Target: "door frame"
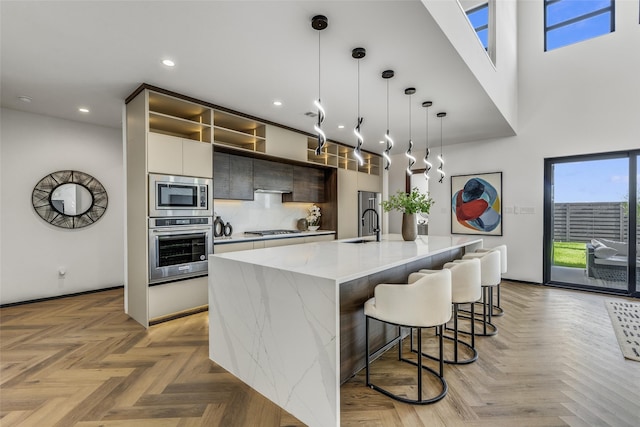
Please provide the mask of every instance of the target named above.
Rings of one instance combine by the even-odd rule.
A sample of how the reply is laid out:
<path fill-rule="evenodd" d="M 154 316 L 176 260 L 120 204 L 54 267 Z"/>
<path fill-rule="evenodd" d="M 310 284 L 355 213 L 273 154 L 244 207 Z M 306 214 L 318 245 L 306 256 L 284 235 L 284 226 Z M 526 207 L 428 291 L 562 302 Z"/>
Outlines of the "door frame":
<path fill-rule="evenodd" d="M 638 160 L 640 156 L 640 150 L 621 151 L 558 157 L 544 159 L 543 238 L 543 283 L 547 285 L 607 293 L 619 294 L 636 297 L 640 297 L 640 286 L 636 285 L 637 261 L 636 246 L 638 242 L 637 227 L 638 214 L 637 210 L 638 206 Z M 629 164 L 628 172 L 629 176 L 629 195 L 628 254 L 629 258 L 628 281 L 628 286 L 626 290 L 608 289 L 576 284 L 551 281 L 551 275 L 553 244 L 553 211 L 552 207 L 553 199 L 553 165 L 560 163 L 569 163 L 581 161 L 596 160 L 618 159 L 627 157 Z"/>

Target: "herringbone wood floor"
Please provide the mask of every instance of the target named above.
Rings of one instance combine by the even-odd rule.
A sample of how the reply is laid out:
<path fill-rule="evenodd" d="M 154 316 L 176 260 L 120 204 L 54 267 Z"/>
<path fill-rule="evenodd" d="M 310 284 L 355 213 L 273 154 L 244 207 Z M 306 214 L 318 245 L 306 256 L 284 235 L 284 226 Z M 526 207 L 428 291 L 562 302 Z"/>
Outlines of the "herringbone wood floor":
<path fill-rule="evenodd" d="M 0 426 L 287 426 L 302 425 L 296 419 L 244 385 L 208 359 L 207 312 L 160 324 L 145 330 L 123 314 L 123 290 L 109 291 L 1 309 L 0 386 Z M 350 380 L 341 388 L 341 419 L 344 426 L 640 426 L 640 363 L 623 359 L 603 303 L 605 296 L 504 281 L 502 299 L 506 314 L 494 321 L 500 329 L 498 336 L 477 338 L 480 360 L 467 366 L 446 366 L 445 375 L 449 384 L 449 395 L 435 405 L 415 406 L 399 403 L 365 387 L 363 372 Z M 397 366 L 392 350 L 376 362 L 374 378 L 381 383 L 402 383 L 405 368 Z"/>

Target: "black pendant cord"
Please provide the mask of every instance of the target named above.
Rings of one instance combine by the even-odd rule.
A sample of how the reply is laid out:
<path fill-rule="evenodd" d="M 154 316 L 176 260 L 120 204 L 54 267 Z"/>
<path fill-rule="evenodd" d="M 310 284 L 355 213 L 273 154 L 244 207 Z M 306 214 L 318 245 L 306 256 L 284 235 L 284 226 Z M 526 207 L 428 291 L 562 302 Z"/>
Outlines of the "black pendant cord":
<path fill-rule="evenodd" d="M 443 137 L 442 139 L 443 132 L 442 130 L 443 126 L 442 121 L 443 123 L 443 119 L 446 115 L 446 112 L 441 112 L 437 114 L 437 117 L 440 118 L 440 154 L 438 157 L 439 162 L 440 160 L 440 164 L 437 170 L 440 175 L 439 183 L 443 183 L 444 177 L 445 177 L 445 173 L 443 169 L 444 164 L 444 160 L 442 152 L 442 144 Z"/>
<path fill-rule="evenodd" d="M 318 116 L 317 122 L 314 126 L 314 129 L 317 134 L 318 145 L 315 151 L 316 156 L 320 156 L 325 145 L 326 140 L 326 136 L 322 128 L 322 124 L 325 118 L 325 111 L 321 103 L 321 40 L 320 31 L 324 29 L 328 26 L 328 21 L 326 17 L 321 15 L 313 16 L 312 23 L 312 27 L 318 31 L 318 99 L 313 102 L 318 112 L 317 116 Z"/>
<path fill-rule="evenodd" d="M 405 154 L 408 159 L 408 165 L 406 169 L 407 176 L 411 176 L 413 173 L 411 169 L 414 164 L 415 164 L 416 160 L 415 156 L 413 156 L 412 151 L 414 144 L 412 140 L 412 119 L 411 115 L 412 109 L 412 95 L 416 92 L 415 88 L 405 88 L 405 94 L 409 95 L 409 145 L 407 150 Z"/>
<path fill-rule="evenodd" d="M 426 101 L 421 105 L 425 107 L 426 115 L 426 125 L 425 129 L 426 141 L 426 149 L 425 156 L 423 160 L 425 164 L 424 176 L 426 180 L 430 180 L 429 172 L 432 168 L 432 164 L 429 160 L 430 151 L 429 136 L 428 132 L 429 130 L 429 119 L 428 121 L 429 113 L 429 107 L 433 105 L 431 101 Z"/>
<path fill-rule="evenodd" d="M 382 72 L 382 76 L 387 82 L 386 104 L 387 122 L 387 127 L 385 135 L 386 148 L 382 154 L 386 162 L 384 170 L 388 171 L 392 162 L 391 161 L 390 152 L 394 145 L 394 142 L 390 135 L 389 116 L 389 79 L 394 76 L 394 72 L 391 70 L 387 70 Z"/>
<path fill-rule="evenodd" d="M 364 160 L 361 153 L 361 148 L 364 141 L 360 129 L 364 119 L 360 114 L 360 61 L 366 54 L 365 48 L 356 48 L 352 50 L 352 57 L 357 59 L 357 116 L 356 125 L 353 131 L 357 139 L 357 144 L 354 150 L 354 155 L 358 161 L 359 165 L 362 166 L 364 165 Z"/>

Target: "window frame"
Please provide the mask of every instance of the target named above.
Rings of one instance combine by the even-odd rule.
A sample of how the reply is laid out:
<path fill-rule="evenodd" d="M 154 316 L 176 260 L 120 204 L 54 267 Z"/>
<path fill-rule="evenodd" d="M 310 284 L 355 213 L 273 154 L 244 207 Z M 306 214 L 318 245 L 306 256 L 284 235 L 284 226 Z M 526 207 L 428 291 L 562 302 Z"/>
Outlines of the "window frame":
<path fill-rule="evenodd" d="M 615 32 L 615 0 L 609 0 L 609 6 L 564 20 L 565 21 L 558 22 L 550 26 L 547 26 L 548 7 L 566 0 L 543 0 L 543 6 L 544 12 L 543 16 L 544 38 L 544 51 L 554 50 L 563 47 L 569 46 L 604 34 L 583 39 L 561 46 L 550 49 L 548 47 L 548 32 L 589 19 L 602 14 L 609 13 L 610 15 L 610 33 Z"/>
<path fill-rule="evenodd" d="M 487 20 L 486 24 L 484 24 L 478 27 L 471 25 L 486 51 L 489 51 L 490 40 L 490 36 L 489 32 L 490 26 L 489 24 L 491 19 L 490 14 L 491 11 L 489 7 L 489 3 L 488 1 L 485 3 L 480 5 L 466 11 L 465 12 L 470 23 L 469 15 L 473 13 L 477 12 L 483 9 L 487 9 Z M 479 31 L 487 30 L 487 42 L 486 47 L 482 41 L 479 35 Z"/>

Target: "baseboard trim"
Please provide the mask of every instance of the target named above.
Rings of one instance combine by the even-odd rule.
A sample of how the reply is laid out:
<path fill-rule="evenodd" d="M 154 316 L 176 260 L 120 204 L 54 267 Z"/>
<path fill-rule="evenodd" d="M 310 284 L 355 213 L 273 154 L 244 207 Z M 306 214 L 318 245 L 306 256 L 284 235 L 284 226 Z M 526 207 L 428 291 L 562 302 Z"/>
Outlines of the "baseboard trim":
<path fill-rule="evenodd" d="M 149 320 L 149 326 L 157 325 L 157 324 L 177 319 L 195 314 L 206 311 L 208 311 L 208 305 L 203 305 L 201 306 L 171 314 L 154 318 Z"/>
<path fill-rule="evenodd" d="M 17 302 L 2 304 L 0 304 L 0 308 L 10 307 L 41 302 L 77 296 L 95 293 L 100 292 L 108 291 L 116 289 L 124 288 L 124 285 L 120 285 L 107 288 L 103 288 L 94 290 L 85 291 L 74 293 L 55 296 L 36 299 Z"/>

